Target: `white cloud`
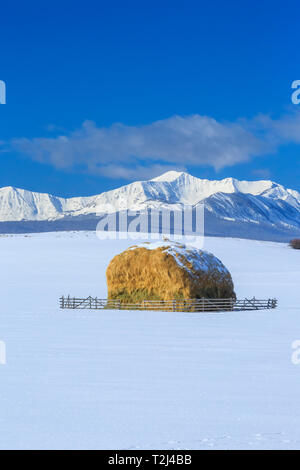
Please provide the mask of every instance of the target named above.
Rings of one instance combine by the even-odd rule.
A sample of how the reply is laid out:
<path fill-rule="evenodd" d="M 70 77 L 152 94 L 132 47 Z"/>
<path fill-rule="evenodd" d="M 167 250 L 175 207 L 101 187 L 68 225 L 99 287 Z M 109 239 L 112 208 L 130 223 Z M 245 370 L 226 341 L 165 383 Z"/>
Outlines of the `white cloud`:
<path fill-rule="evenodd" d="M 174 170 L 179 171 L 186 171 L 186 167 L 182 165 L 171 165 L 151 164 L 149 167 L 141 165 L 137 165 L 132 167 L 128 167 L 116 164 L 106 165 L 107 166 L 96 167 L 93 169 L 90 167 L 89 171 L 94 173 L 105 177 L 112 178 L 130 180 L 147 180 L 153 178 L 162 174 L 168 171 Z"/>
<path fill-rule="evenodd" d="M 11 147 L 37 161 L 51 164 L 58 169 L 72 170 L 77 169 L 81 171 L 113 178 L 135 179 L 155 176 L 170 169 L 182 169 L 189 165 L 197 166 L 208 165 L 218 170 L 224 167 L 246 162 L 253 157 L 275 152 L 279 145 L 289 142 L 300 143 L 300 113 L 296 112 L 273 121 L 269 116 L 259 116 L 250 121 L 240 120 L 233 122 L 219 122 L 210 117 L 197 115 L 183 117 L 177 116 L 142 126 L 128 126 L 118 123 L 108 127 L 99 128 L 93 123 L 89 121 L 84 122 L 81 128 L 72 132 L 53 138 L 14 139 L 11 143 Z"/>

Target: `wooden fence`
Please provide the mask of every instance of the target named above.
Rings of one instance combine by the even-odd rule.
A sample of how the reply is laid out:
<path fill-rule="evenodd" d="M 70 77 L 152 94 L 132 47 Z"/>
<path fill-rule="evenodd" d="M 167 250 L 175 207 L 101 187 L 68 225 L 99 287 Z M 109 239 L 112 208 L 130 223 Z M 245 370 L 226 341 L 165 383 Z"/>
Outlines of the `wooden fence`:
<path fill-rule="evenodd" d="M 263 300 L 254 298 L 250 299 L 235 300 L 231 298 L 227 299 L 210 299 L 206 298 L 196 299 L 178 299 L 161 301 L 157 300 L 144 300 L 139 303 L 124 303 L 119 300 L 102 299 L 90 297 L 84 298 L 66 297 L 62 296 L 60 299 L 60 308 L 65 309 L 102 309 L 135 310 L 148 310 L 194 312 L 223 311 L 235 311 L 252 310 L 273 309 L 277 307 L 277 299 L 271 299 Z"/>

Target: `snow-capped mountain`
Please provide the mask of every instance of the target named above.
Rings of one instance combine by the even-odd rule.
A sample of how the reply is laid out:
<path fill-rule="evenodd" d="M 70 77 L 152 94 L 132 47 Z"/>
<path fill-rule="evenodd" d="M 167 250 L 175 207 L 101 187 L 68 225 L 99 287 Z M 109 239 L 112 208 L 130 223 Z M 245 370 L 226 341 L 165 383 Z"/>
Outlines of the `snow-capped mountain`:
<path fill-rule="evenodd" d="M 167 207 L 174 210 L 179 209 L 184 205 L 196 206 L 199 202 L 204 202 L 208 221 L 214 221 L 213 226 L 226 224 L 232 228 L 233 224 L 244 224 L 260 226 L 266 231 L 286 233 L 287 239 L 292 233 L 300 233 L 300 193 L 268 180 L 254 181 L 241 181 L 231 178 L 213 181 L 194 177 L 184 172 L 170 171 L 151 180 L 135 182 L 114 190 L 90 197 L 61 198 L 48 194 L 37 193 L 10 187 L 0 188 L 0 222 L 17 222 L 21 224 L 27 222 L 59 222 L 59 227 L 63 230 L 63 220 L 80 220 L 126 209 L 139 211 L 153 207 L 158 208 Z"/>
<path fill-rule="evenodd" d="M 48 220 L 53 220 L 75 212 L 82 209 L 85 205 L 85 200 L 88 200 L 92 198 L 81 198 L 83 197 L 64 199 L 45 193 L 38 193 L 11 187 L 0 188 L 0 221 Z"/>

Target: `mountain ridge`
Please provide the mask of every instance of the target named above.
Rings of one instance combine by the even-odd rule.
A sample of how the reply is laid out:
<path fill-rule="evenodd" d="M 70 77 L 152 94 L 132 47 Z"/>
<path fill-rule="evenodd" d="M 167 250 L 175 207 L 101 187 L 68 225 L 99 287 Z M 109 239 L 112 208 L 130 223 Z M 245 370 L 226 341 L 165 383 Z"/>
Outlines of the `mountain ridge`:
<path fill-rule="evenodd" d="M 170 171 L 150 180 L 134 182 L 116 189 L 101 193 L 94 196 L 64 198 L 45 193 L 34 192 L 10 186 L 0 188 L 0 223 L 12 223 L 21 224 L 27 222 L 58 222 L 61 231 L 64 220 L 77 220 L 80 228 L 79 221 L 127 209 L 134 211 L 142 211 L 150 208 L 180 210 L 186 205 L 195 207 L 203 201 L 206 213 L 213 216 L 215 227 L 218 220 L 228 224 L 243 225 L 247 224 L 251 227 L 260 225 L 266 228 L 268 232 L 283 231 L 287 238 L 291 234 L 300 234 L 300 193 L 269 180 L 241 181 L 234 178 L 227 178 L 220 180 L 210 180 L 197 178 L 185 172 Z"/>
<path fill-rule="evenodd" d="M 143 205 L 150 201 L 155 201 L 168 204 L 185 204 L 194 205 L 217 193 L 224 193 L 229 194 L 238 193 L 249 194 L 271 198 L 285 200 L 300 210 L 300 194 L 295 190 L 289 189 L 270 180 L 243 181 L 232 178 L 217 180 L 200 179 L 183 172 L 170 171 L 150 180 L 134 182 L 116 189 L 104 192 L 93 196 L 64 198 L 47 193 L 35 192 L 11 186 L 0 188 L 0 221 L 45 220 L 51 220 L 68 215 L 81 215 L 110 212 L 119 209 L 117 202 L 124 197 L 129 209 L 144 209 Z"/>

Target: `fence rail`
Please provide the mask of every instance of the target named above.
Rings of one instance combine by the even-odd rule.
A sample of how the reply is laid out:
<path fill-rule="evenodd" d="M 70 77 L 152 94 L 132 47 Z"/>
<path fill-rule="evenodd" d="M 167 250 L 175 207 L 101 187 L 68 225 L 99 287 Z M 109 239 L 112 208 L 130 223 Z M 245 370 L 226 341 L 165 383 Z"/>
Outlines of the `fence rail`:
<path fill-rule="evenodd" d="M 119 300 L 102 299 L 90 297 L 84 298 L 68 297 L 62 296 L 60 299 L 60 308 L 65 309 L 115 309 L 122 310 L 149 310 L 193 312 L 218 311 L 235 311 L 252 310 L 273 309 L 277 307 L 277 299 L 257 299 L 254 297 L 250 299 L 247 298 L 238 300 L 232 298 L 222 299 L 210 299 L 206 298 L 196 299 L 151 300 L 144 300 L 138 303 L 124 303 Z"/>

